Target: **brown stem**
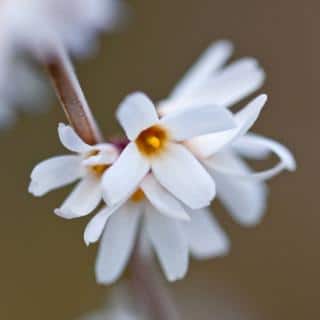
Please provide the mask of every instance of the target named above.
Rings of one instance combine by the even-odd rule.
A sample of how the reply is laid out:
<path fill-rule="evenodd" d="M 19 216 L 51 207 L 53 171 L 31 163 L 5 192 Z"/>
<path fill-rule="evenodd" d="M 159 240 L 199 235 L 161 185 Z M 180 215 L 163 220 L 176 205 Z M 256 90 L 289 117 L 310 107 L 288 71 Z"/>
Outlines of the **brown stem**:
<path fill-rule="evenodd" d="M 51 54 L 50 57 L 45 60 L 45 66 L 49 74 L 55 89 L 55 91 L 64 110 L 70 124 L 85 142 L 92 145 L 97 143 L 102 142 L 102 137 L 96 123 L 89 106 L 84 95 L 77 77 L 75 74 L 72 64 L 68 56 L 62 48 L 57 48 L 55 53 Z"/>
<path fill-rule="evenodd" d="M 131 262 L 131 269 L 132 273 L 131 280 L 131 284 L 134 292 L 138 293 L 138 300 L 142 307 L 144 307 L 152 319 L 161 320 L 178 320 L 180 319 L 179 315 L 167 289 L 163 285 L 152 265 L 151 260 L 152 259 L 142 256 L 138 248 L 136 246 Z"/>

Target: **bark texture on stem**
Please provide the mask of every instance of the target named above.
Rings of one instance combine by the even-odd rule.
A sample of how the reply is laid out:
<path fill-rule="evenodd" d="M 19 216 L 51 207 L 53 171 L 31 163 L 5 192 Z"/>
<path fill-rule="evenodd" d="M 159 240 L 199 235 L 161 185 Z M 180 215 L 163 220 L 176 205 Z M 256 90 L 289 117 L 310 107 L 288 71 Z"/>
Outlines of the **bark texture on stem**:
<path fill-rule="evenodd" d="M 102 137 L 92 114 L 75 73 L 70 59 L 66 53 L 62 48 L 56 48 L 58 49 L 45 60 L 45 65 L 54 86 L 56 93 L 65 112 L 69 122 L 81 138 L 87 143 L 92 145 L 97 143 L 102 142 Z"/>

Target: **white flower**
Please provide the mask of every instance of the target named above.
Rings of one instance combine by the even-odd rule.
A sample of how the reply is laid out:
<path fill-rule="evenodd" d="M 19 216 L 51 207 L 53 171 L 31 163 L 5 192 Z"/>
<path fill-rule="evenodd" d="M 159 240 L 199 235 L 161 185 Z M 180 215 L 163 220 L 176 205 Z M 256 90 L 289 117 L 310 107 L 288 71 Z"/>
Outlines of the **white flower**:
<path fill-rule="evenodd" d="M 138 190 L 124 203 L 111 207 L 105 207 L 88 223 L 84 235 L 84 239 L 87 245 L 97 241 L 102 236 L 96 264 L 96 275 L 98 283 L 111 284 L 120 277 L 125 267 L 135 245 L 139 226 L 142 219 L 142 233 L 148 243 L 152 245 L 168 280 L 173 281 L 180 279 L 187 273 L 189 252 L 198 258 L 205 258 L 209 256 L 224 254 L 228 248 L 228 240 L 219 226 L 210 216 L 207 209 L 192 211 L 187 209 L 164 188 L 159 184 L 152 174 L 148 174 L 143 180 Z M 190 222 L 189 213 L 192 218 Z"/>
<path fill-rule="evenodd" d="M 213 180 L 202 166 L 185 146 L 181 142 L 193 137 L 213 132 L 220 132 L 232 128 L 234 124 L 232 114 L 223 108 L 202 107 L 175 112 L 159 119 L 155 107 L 148 97 L 141 93 L 135 93 L 126 98 L 119 107 L 117 115 L 119 121 L 130 141 L 115 163 L 111 166 L 103 176 L 104 198 L 107 204 L 112 206 L 127 198 L 138 186 L 142 180 L 150 170 L 163 187 L 170 191 L 174 196 L 191 208 L 198 209 L 209 205 L 215 194 L 215 186 Z"/>
<path fill-rule="evenodd" d="M 248 133 L 258 117 L 267 99 L 267 95 L 260 95 L 234 116 L 236 128 L 223 132 L 201 136 L 191 139 L 186 143 L 189 148 L 206 167 L 212 175 L 216 184 L 218 197 L 238 222 L 247 225 L 257 224 L 263 215 L 266 204 L 267 190 L 263 181 L 272 177 L 285 169 L 293 171 L 296 166 L 294 158 L 288 149 L 275 141 L 252 133 Z M 208 105 L 229 107 L 260 87 L 264 78 L 264 74 L 254 59 L 248 58 L 242 59 L 223 69 L 221 68 L 232 52 L 230 42 L 222 41 L 210 47 L 201 57 L 176 87 L 168 98 L 159 104 L 159 113 L 167 115 L 178 110 L 188 110 L 204 103 Z M 257 173 L 252 171 L 241 157 L 253 159 L 263 159 L 272 152 L 280 158 L 279 163 L 273 168 Z"/>
<path fill-rule="evenodd" d="M 208 105 L 229 107 L 238 102 L 260 88 L 264 81 L 265 77 L 264 71 L 260 67 L 255 58 L 243 58 L 236 61 L 227 66 L 223 66 L 231 55 L 233 50 L 233 45 L 228 41 L 218 41 L 209 47 L 199 59 L 179 82 L 168 97 L 159 103 L 158 111 L 162 114 L 171 113 L 173 110 L 202 105 Z"/>
<path fill-rule="evenodd" d="M 32 69 L 31 65 L 27 63 L 22 59 L 16 59 L 10 63 L 0 61 L 0 121 L 0 129 L 5 129 L 12 125 L 15 121 L 18 113 L 23 112 L 35 113 L 41 111 L 45 111 L 47 108 L 43 104 L 49 94 L 48 89 L 40 74 L 35 70 Z"/>
<path fill-rule="evenodd" d="M 95 44 L 95 39 L 99 30 L 113 27 L 123 11 L 120 0 L 0 0 L 0 128 L 9 126 L 15 119 L 18 110 L 34 111 L 39 103 L 47 92 L 41 78 L 29 65 L 25 55 L 31 53 L 32 59 L 37 58 L 41 59 L 50 54 L 59 46 L 78 55 L 87 53 Z"/>
<path fill-rule="evenodd" d="M 19 48 L 28 49 L 43 53 L 43 52 L 50 53 L 52 46 L 57 42 L 64 46 L 65 48 L 74 52 L 82 52 L 87 50 L 94 38 L 98 30 L 113 27 L 119 8 L 119 0 L 31 0 L 2 0 L 0 4 L 0 27 L 2 35 L 1 38 Z"/>
<path fill-rule="evenodd" d="M 53 157 L 38 164 L 33 170 L 31 174 L 31 182 L 29 186 L 29 191 L 35 196 L 42 196 L 50 191 L 70 184 L 80 179 L 80 181 L 61 206 L 61 207 L 55 210 L 56 214 L 65 218 L 72 218 L 84 216 L 92 212 L 102 200 L 102 193 L 101 176 L 112 162 L 118 157 L 118 151 L 113 145 L 105 143 L 92 146 L 83 142 L 70 126 L 59 124 L 58 131 L 60 140 L 64 147 L 77 154 L 73 155 L 66 155 Z"/>

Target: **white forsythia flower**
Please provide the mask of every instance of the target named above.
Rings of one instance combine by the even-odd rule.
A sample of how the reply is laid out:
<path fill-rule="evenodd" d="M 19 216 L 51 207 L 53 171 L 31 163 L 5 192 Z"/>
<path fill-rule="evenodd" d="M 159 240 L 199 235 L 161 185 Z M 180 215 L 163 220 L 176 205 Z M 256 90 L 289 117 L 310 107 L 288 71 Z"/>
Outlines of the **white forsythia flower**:
<path fill-rule="evenodd" d="M 102 190 L 101 177 L 105 171 L 113 162 L 118 156 L 118 151 L 113 145 L 105 143 L 99 144 L 92 146 L 85 143 L 80 138 L 70 126 L 59 124 L 58 131 L 60 140 L 64 147 L 77 154 L 71 155 L 66 155 L 53 157 L 38 164 L 33 170 L 31 174 L 31 182 L 29 186 L 29 191 L 35 196 L 42 196 L 48 192 L 75 182 L 80 179 L 80 181 L 61 206 L 61 207 L 55 210 L 56 214 L 65 218 L 74 218 L 83 216 L 89 214 L 98 206 L 102 199 Z"/>
<path fill-rule="evenodd" d="M 228 241 L 222 230 L 209 215 L 207 211 L 202 209 L 195 211 L 186 208 L 164 188 L 160 185 L 152 174 L 148 174 L 142 181 L 138 190 L 124 203 L 111 207 L 105 207 L 88 223 L 84 235 L 84 240 L 88 244 L 98 241 L 103 233 L 96 263 L 96 275 L 98 283 L 111 284 L 120 277 L 136 243 L 138 229 L 141 221 L 142 231 L 146 241 L 153 247 L 168 280 L 173 281 L 180 279 L 186 274 L 188 268 L 189 252 L 199 258 L 225 253 L 228 247 Z M 192 218 L 190 222 L 189 213 Z"/>
<path fill-rule="evenodd" d="M 0 27 L 1 31 L 0 36 L 5 41 L 19 48 L 27 49 L 42 53 L 50 53 L 52 46 L 56 41 L 67 49 L 77 53 L 87 50 L 91 42 L 93 41 L 97 31 L 114 26 L 119 8 L 120 0 L 14 0 L 2 0 L 0 4 Z"/>
<path fill-rule="evenodd" d="M 260 95 L 235 115 L 236 128 L 222 133 L 199 136 L 187 142 L 188 147 L 206 167 L 212 175 L 216 184 L 218 197 L 238 222 L 247 225 L 257 224 L 263 215 L 266 204 L 267 190 L 263 180 L 270 178 L 285 169 L 292 171 L 296 166 L 294 158 L 288 149 L 273 140 L 247 132 L 252 127 L 259 115 L 267 99 L 266 95 Z M 220 41 L 209 48 L 200 58 L 176 87 L 168 98 L 160 102 L 158 110 L 160 114 L 167 115 L 178 110 L 185 110 L 204 104 L 208 105 L 229 107 L 257 89 L 262 85 L 264 78 L 264 73 L 258 66 L 256 61 L 251 58 L 242 59 L 224 68 L 222 66 L 231 54 L 231 43 L 224 41 Z M 253 159 L 261 159 L 267 156 L 272 152 L 279 156 L 280 161 L 275 167 L 259 173 L 253 172 L 241 157 Z"/>
<path fill-rule="evenodd" d="M 130 142 L 113 165 L 103 174 L 104 198 L 107 204 L 112 206 L 127 198 L 139 185 L 148 172 L 152 172 L 160 184 L 190 208 L 198 209 L 209 205 L 215 195 L 215 186 L 213 180 L 203 167 L 182 143 L 187 140 L 200 135 L 228 130 L 234 127 L 233 115 L 224 108 L 202 107 L 174 112 L 168 116 L 164 116 L 160 119 L 152 102 L 147 96 L 141 93 L 134 93 L 126 98 L 121 104 L 117 113 L 118 120 L 125 131 Z"/>

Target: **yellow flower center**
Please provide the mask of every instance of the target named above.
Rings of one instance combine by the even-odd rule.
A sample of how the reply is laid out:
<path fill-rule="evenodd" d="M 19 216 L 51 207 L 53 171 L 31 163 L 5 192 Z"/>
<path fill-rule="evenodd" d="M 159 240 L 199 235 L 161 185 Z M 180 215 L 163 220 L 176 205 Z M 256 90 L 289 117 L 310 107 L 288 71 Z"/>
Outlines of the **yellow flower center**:
<path fill-rule="evenodd" d="M 104 172 L 108 169 L 109 165 L 105 165 L 101 164 L 102 165 L 94 165 L 89 167 L 90 170 L 95 176 L 100 177 L 102 176 Z"/>
<path fill-rule="evenodd" d="M 136 202 L 136 203 L 142 201 L 145 197 L 144 193 L 140 188 L 131 196 L 130 200 L 131 198 L 131 201 Z"/>
<path fill-rule="evenodd" d="M 147 156 L 153 156 L 160 153 L 161 152 L 165 149 L 168 139 L 168 135 L 167 131 L 163 128 L 159 126 L 153 126 L 145 130 L 140 133 L 136 140 L 136 145 L 137 145 L 140 152 Z"/>

